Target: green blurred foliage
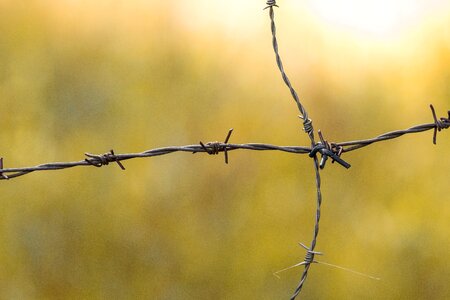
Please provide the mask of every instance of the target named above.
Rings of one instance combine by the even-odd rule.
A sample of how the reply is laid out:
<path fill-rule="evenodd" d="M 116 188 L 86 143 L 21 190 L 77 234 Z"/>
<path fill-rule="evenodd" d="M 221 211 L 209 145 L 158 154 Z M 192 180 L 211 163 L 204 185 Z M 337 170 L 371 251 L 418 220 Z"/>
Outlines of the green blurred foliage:
<path fill-rule="evenodd" d="M 223 164 L 223 158 L 179 153 L 150 159 L 127 161 L 125 173 L 115 166 L 37 173 L 1 183 L 0 240 L 0 299 L 286 299 L 297 283 L 302 269 L 286 271 L 278 280 L 272 273 L 302 260 L 305 253 L 296 243 L 311 241 L 315 207 L 312 161 L 290 154 L 235 151 L 230 154 L 230 165 Z M 229 127 L 235 127 L 232 143 L 263 142 L 285 145 L 308 145 L 294 105 L 277 72 L 270 46 L 269 21 L 258 0 L 242 9 L 257 26 L 233 24 L 233 32 L 216 24 L 195 26 L 195 18 L 186 7 L 206 15 L 211 12 L 194 7 L 196 2 L 154 1 L 5 1 L 0 1 L 0 97 L 2 106 L 0 144 L 6 167 L 28 166 L 46 162 L 83 159 L 83 152 L 104 153 L 113 147 L 117 153 L 144 151 L 151 148 L 223 139 Z M 431 144 L 431 133 L 412 135 L 344 155 L 353 166 L 349 171 L 331 164 L 323 172 L 324 203 L 318 249 L 326 254 L 321 260 L 381 277 L 379 282 L 322 265 L 313 265 L 302 299 L 449 299 L 450 262 L 449 131 L 439 134 L 437 147 Z M 408 36 L 388 41 L 365 41 L 335 29 L 326 29 L 304 11 L 289 11 L 287 2 L 278 12 L 280 47 L 289 73 L 316 125 L 332 141 L 368 138 L 384 132 L 432 121 L 427 105 L 433 102 L 441 116 L 450 108 L 450 42 L 448 14 L 416 27 Z M 210 18 L 226 18 L 227 10 Z"/>

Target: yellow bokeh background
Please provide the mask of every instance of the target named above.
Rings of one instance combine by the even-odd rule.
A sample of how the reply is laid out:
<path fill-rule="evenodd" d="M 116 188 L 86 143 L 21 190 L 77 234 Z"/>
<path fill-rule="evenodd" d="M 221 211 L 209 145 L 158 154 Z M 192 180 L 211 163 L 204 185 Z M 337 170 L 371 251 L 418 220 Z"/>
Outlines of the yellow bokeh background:
<path fill-rule="evenodd" d="M 264 1 L 113 1 L 51 0 L 33 1 L 0 0 L 0 90 L 1 116 L 0 153 L 6 167 L 31 166 L 46 162 L 82 160 L 84 152 L 103 153 L 113 149 L 118 153 L 137 152 L 164 146 L 223 140 L 229 128 L 234 128 L 232 143 L 261 142 L 282 145 L 308 145 L 296 107 L 280 78 L 272 51 L 269 20 Z M 275 277 L 272 273 L 301 261 L 305 253 L 298 243 L 311 243 L 315 213 L 314 174 L 311 160 L 305 155 L 240 150 L 230 152 L 230 164 L 225 165 L 222 156 L 183 153 L 125 161 L 126 172 L 113 165 L 97 169 L 85 167 L 36 173 L 0 183 L 0 299 L 288 299 L 299 280 L 302 269 L 291 269 Z M 377 281 L 323 265 L 313 265 L 300 299 L 449 299 L 450 293 L 450 208 L 449 160 L 450 132 L 440 132 L 437 145 L 432 145 L 432 131 L 374 145 L 343 155 L 353 166 L 348 170 L 329 164 L 321 174 L 324 198 L 318 250 L 325 254 L 320 260 L 382 278 Z M 433 121 L 428 106 L 432 102 L 442 117 L 450 108 L 450 7 L 443 1 L 432 1 L 427 10 L 379 31 L 350 22 L 343 24 L 326 17 L 309 1 L 280 1 L 276 16 L 281 53 L 287 72 L 315 124 L 331 142 L 370 138 L 385 132 Z M 398 1 L 402 11 L 414 2 Z"/>

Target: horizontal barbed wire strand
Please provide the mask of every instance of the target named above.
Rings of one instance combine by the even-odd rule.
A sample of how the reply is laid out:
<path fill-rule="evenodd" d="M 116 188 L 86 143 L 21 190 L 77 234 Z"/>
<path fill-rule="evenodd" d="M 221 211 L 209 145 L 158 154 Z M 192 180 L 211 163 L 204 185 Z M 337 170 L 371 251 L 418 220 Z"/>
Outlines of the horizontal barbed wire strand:
<path fill-rule="evenodd" d="M 342 153 L 354 151 L 372 144 L 398 138 L 404 135 L 423 132 L 439 128 L 434 122 L 418 125 L 402 130 L 392 131 L 370 139 L 331 143 L 343 147 Z M 79 161 L 46 163 L 31 167 L 15 168 L 0 168 L 0 175 L 7 176 L 8 178 L 0 176 L 0 180 L 10 179 L 28 174 L 35 171 L 59 170 L 81 166 L 92 166 L 92 164 L 83 159 Z M 301 146 L 283 146 L 261 143 L 230 144 L 226 143 L 216 143 L 219 152 L 238 150 L 269 151 L 278 151 L 296 154 L 307 154 L 311 152 L 311 147 Z M 137 153 L 114 154 L 111 158 L 110 162 L 121 161 L 137 158 L 144 158 L 170 154 L 176 152 L 209 153 L 201 145 L 197 144 L 192 145 L 178 146 L 172 146 L 152 149 Z M 440 128 L 445 130 L 450 127 L 450 114 L 448 118 L 440 118 L 442 124 Z M 208 143 L 204 146 L 208 149 L 212 150 L 212 143 Z"/>
<path fill-rule="evenodd" d="M 338 147 L 339 146 L 343 147 L 343 152 L 348 152 L 356 150 L 365 147 L 374 143 L 380 142 L 388 140 L 397 138 L 402 136 L 408 134 L 418 133 L 438 128 L 435 123 L 429 123 L 427 124 L 423 124 L 412 127 L 407 129 L 401 130 L 392 131 L 378 136 L 374 138 L 362 140 L 349 141 L 345 142 L 335 143 Z M 446 129 L 450 126 L 448 125 L 445 127 L 441 127 L 441 129 Z"/>

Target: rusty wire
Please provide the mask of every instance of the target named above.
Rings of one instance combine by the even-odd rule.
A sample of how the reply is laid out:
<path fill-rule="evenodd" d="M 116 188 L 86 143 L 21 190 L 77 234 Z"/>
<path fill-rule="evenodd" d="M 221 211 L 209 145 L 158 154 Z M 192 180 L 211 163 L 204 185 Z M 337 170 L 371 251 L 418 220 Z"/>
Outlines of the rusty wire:
<path fill-rule="evenodd" d="M 349 163 L 342 159 L 341 155 L 367 146 L 371 144 L 401 137 L 403 135 L 433 130 L 433 143 L 436 144 L 437 132 L 450 127 L 450 109 L 447 117 L 438 118 L 432 104 L 430 107 L 434 122 L 414 126 L 407 129 L 388 132 L 369 139 L 340 142 L 330 142 L 326 141 L 321 131 L 317 131 L 320 141 L 315 141 L 313 124 L 304 106 L 301 102 L 286 73 L 279 53 L 274 14 L 274 7 L 278 7 L 276 0 L 268 0 L 264 9 L 269 9 L 269 15 L 271 23 L 272 43 L 277 65 L 283 80 L 296 104 L 303 122 L 303 128 L 311 142 L 311 146 L 280 146 L 263 143 L 254 143 L 234 144 L 228 143 L 232 133 L 233 129 L 229 130 L 224 142 L 212 142 L 181 146 L 172 146 L 152 149 L 137 153 L 115 154 L 113 150 L 103 154 L 97 154 L 85 153 L 85 158 L 79 161 L 46 163 L 31 167 L 4 168 L 4 159 L 0 157 L 0 180 L 8 180 L 39 171 L 59 170 L 82 166 L 102 167 L 115 162 L 122 170 L 126 170 L 121 161 L 137 158 L 145 158 L 170 154 L 177 152 L 204 153 L 211 155 L 216 155 L 224 152 L 225 163 L 229 163 L 228 152 L 235 150 L 270 151 L 278 151 L 296 154 L 308 154 L 313 160 L 315 172 L 316 192 L 316 208 L 314 232 L 310 247 L 300 244 L 306 251 L 305 259 L 298 265 L 304 265 L 304 269 L 297 287 L 290 300 L 294 300 L 299 295 L 306 280 L 311 265 L 317 262 L 314 256 L 323 254 L 315 251 L 319 230 L 322 200 L 320 170 L 324 168 L 328 158 L 346 168 L 350 167 Z M 317 155 L 321 155 L 320 163 Z"/>

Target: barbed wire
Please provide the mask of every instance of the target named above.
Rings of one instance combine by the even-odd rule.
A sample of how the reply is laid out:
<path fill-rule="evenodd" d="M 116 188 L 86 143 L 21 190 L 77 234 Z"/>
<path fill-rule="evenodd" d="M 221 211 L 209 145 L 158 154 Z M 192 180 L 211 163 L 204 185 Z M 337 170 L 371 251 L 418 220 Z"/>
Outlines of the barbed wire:
<path fill-rule="evenodd" d="M 79 161 L 46 163 L 30 167 L 4 168 L 4 159 L 0 157 L 0 180 L 8 180 L 29 174 L 34 172 L 66 169 L 76 167 L 87 166 L 102 167 L 115 162 L 122 170 L 126 170 L 121 161 L 138 158 L 147 158 L 157 156 L 166 155 L 177 152 L 204 153 L 211 155 L 216 155 L 224 152 L 225 163 L 229 162 L 228 152 L 236 150 L 267 151 L 277 151 L 295 154 L 308 154 L 313 160 L 315 173 L 316 191 L 316 208 L 314 232 L 310 247 L 300 244 L 306 251 L 304 261 L 298 264 L 304 266 L 300 281 L 291 298 L 293 300 L 299 295 L 307 278 L 310 267 L 315 262 L 315 256 L 323 253 L 315 251 L 319 233 L 322 199 L 320 170 L 324 168 L 328 158 L 346 168 L 350 168 L 350 164 L 341 158 L 342 154 L 363 148 L 372 144 L 397 138 L 404 135 L 434 130 L 432 143 L 436 144 L 438 131 L 450 128 L 450 109 L 447 117 L 437 118 L 434 107 L 430 104 L 433 119 L 433 123 L 428 123 L 414 126 L 407 129 L 388 132 L 369 139 L 340 142 L 327 142 L 320 130 L 317 131 L 320 141 L 316 143 L 315 139 L 313 123 L 309 116 L 296 91 L 293 87 L 286 73 L 279 53 L 274 12 L 274 7 L 278 7 L 276 0 L 268 0 L 264 9 L 269 9 L 269 15 L 271 23 L 272 43 L 278 69 L 295 102 L 300 113 L 299 117 L 303 120 L 303 128 L 311 142 L 311 146 L 281 146 L 263 143 L 255 143 L 233 144 L 228 142 L 234 129 L 229 130 L 224 142 L 212 142 L 181 146 L 172 146 L 152 149 L 137 153 L 116 154 L 113 150 L 103 154 L 97 154 L 85 153 L 85 158 Z M 317 154 L 321 155 L 320 162 Z"/>
<path fill-rule="evenodd" d="M 282 146 L 264 143 L 249 143 L 239 144 L 227 143 L 233 130 L 230 129 L 227 136 L 228 138 L 223 142 L 211 142 L 180 146 L 171 146 L 152 149 L 137 153 L 133 153 L 115 154 L 113 150 L 103 154 L 97 154 L 85 153 L 86 158 L 80 161 L 64 162 L 51 162 L 29 167 L 4 168 L 4 158 L 0 158 L 0 180 L 12 179 L 38 171 L 42 171 L 61 170 L 70 168 L 83 166 L 87 167 L 91 166 L 100 167 L 115 163 L 136 158 L 147 158 L 157 156 L 166 155 L 178 152 L 203 153 L 212 154 L 227 153 L 225 162 L 228 163 L 228 151 L 239 150 L 268 151 L 276 151 L 297 154 L 307 154 L 311 155 L 312 151 L 317 151 L 317 149 L 305 146 Z M 398 138 L 404 135 L 434 130 L 433 143 L 436 143 L 436 133 L 441 130 L 446 129 L 450 127 L 450 110 L 447 117 L 440 117 L 436 123 L 428 123 L 414 126 L 407 129 L 389 132 L 370 139 L 332 143 L 326 141 L 318 143 L 319 147 L 323 147 L 328 150 L 322 158 L 321 162 L 328 158 L 338 162 L 345 167 L 351 167 L 341 157 L 342 154 L 360 149 L 374 143 L 385 141 L 392 139 Z M 118 164 L 123 169 L 125 169 L 124 165 Z M 318 165 L 324 167 L 323 163 Z"/>
<path fill-rule="evenodd" d="M 290 81 L 286 73 L 279 53 L 278 42 L 276 34 L 276 25 L 274 15 L 274 7 L 278 7 L 275 0 L 269 0 L 265 9 L 269 8 L 269 15 L 271 23 L 272 43 L 277 65 L 285 84 L 288 88 L 295 102 L 300 113 L 300 117 L 303 121 L 303 128 L 311 142 L 311 151 L 309 156 L 313 158 L 315 174 L 316 192 L 316 199 L 317 199 L 314 231 L 312 240 L 309 248 L 305 247 L 307 252 L 304 261 L 304 270 L 300 281 L 291 299 L 295 299 L 300 292 L 307 278 L 310 267 L 316 253 L 315 249 L 319 232 L 319 227 L 321 212 L 321 207 L 322 201 L 320 169 L 323 169 L 328 156 L 333 156 L 333 158 L 348 168 L 350 165 L 340 159 L 338 155 L 335 154 L 329 144 L 325 142 L 320 132 L 319 135 L 322 143 L 317 143 L 315 142 L 313 121 L 309 117 L 305 107 L 301 102 L 296 91 L 292 86 Z M 317 155 L 319 151 L 322 155 L 322 159 L 319 165 Z"/>

